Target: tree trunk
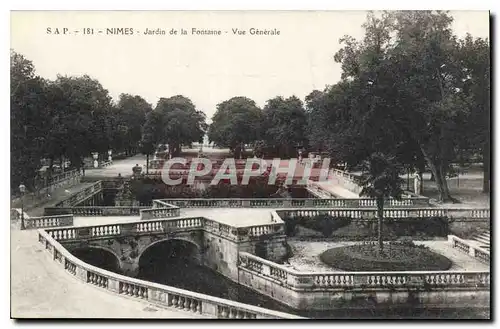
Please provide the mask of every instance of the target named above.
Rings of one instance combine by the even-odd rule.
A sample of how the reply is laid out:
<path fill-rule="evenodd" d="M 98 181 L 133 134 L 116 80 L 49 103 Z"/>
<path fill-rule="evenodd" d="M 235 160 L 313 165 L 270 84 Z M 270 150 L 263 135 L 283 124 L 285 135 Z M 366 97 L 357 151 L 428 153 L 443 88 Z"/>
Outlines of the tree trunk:
<path fill-rule="evenodd" d="M 146 174 L 148 174 L 149 170 L 149 154 L 146 155 L 147 157 L 146 161 L 147 159 L 146 166 Z"/>
<path fill-rule="evenodd" d="M 442 163 L 439 163 L 427 155 L 427 153 L 422 146 L 421 149 L 425 159 L 429 166 L 433 175 L 435 176 L 436 184 L 439 194 L 438 200 L 444 203 L 447 202 L 452 202 L 455 200 L 451 196 L 448 187 L 445 175 L 446 175 L 445 171 L 443 167 Z"/>
<path fill-rule="evenodd" d="M 431 172 L 430 182 L 431 181 L 436 181 L 434 173 L 435 172 Z"/>
<path fill-rule="evenodd" d="M 490 191 L 490 146 L 489 135 L 484 143 L 483 150 L 483 193 L 489 193 Z"/>
<path fill-rule="evenodd" d="M 423 173 L 421 170 L 418 174 L 420 178 L 420 190 L 418 194 L 423 195 L 424 190 L 424 186 Z"/>
<path fill-rule="evenodd" d="M 378 231 L 378 237 L 379 253 L 382 254 L 383 252 L 383 238 L 382 231 L 383 219 L 384 199 L 383 197 L 378 197 L 377 200 L 377 211 Z"/>

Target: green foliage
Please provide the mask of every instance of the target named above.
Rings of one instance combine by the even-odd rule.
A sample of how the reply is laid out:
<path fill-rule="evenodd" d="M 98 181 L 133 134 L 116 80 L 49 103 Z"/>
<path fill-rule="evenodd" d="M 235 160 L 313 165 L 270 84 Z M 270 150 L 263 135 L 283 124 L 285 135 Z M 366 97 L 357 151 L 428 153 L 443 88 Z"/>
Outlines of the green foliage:
<path fill-rule="evenodd" d="M 361 163 L 373 153 L 381 152 L 392 156 L 408 170 L 422 172 L 427 164 L 436 178 L 442 201 L 452 201 L 445 179 L 450 162 L 455 161 L 463 149 L 478 149 L 489 159 L 489 40 L 473 39 L 470 35 L 461 41 L 452 34 L 450 26 L 452 19 L 448 13 L 437 11 L 395 11 L 377 15 L 370 13 L 364 26 L 365 33 L 364 39 L 360 40 L 347 36 L 339 40 L 343 46 L 333 57 L 342 66 L 342 81 L 321 91 L 316 90 L 306 97 L 306 105 L 309 118 L 308 134 L 311 145 L 317 149 L 326 150 L 339 161 L 354 165 Z"/>
<path fill-rule="evenodd" d="M 268 100 L 263 110 L 263 127 L 262 136 L 268 146 L 271 146 L 278 151 L 273 155 L 281 157 L 288 158 L 297 156 L 296 147 L 304 145 L 306 141 L 305 133 L 307 125 L 307 117 L 301 100 L 294 96 L 286 99 L 282 97 L 278 97 Z"/>
<path fill-rule="evenodd" d="M 160 98 L 154 110 L 147 115 L 145 124 L 143 130 L 143 151 L 147 154 L 152 154 L 151 150 L 158 144 L 169 144 L 169 151 L 171 155 L 175 156 L 179 154 L 181 145 L 189 145 L 193 142 L 202 142 L 207 127 L 205 114 L 201 111 L 198 111 L 190 99 L 181 95 L 177 95 L 169 98 Z"/>
<path fill-rule="evenodd" d="M 263 118 L 261 109 L 257 107 L 254 101 L 245 97 L 235 97 L 217 104 L 217 110 L 212 119 L 212 123 L 208 130 L 208 137 L 211 142 L 220 147 L 227 147 L 233 150 L 237 149 L 236 157 L 238 158 L 243 144 L 249 144 L 254 142 L 260 138 L 261 134 L 261 127 Z"/>
<path fill-rule="evenodd" d="M 381 153 L 373 153 L 367 161 L 363 163 L 363 173 L 361 181 L 362 190 L 359 195 L 377 199 L 382 198 L 387 198 L 391 197 L 397 199 L 401 199 L 403 191 L 401 187 L 403 183 L 403 179 L 400 178 L 401 170 L 394 162 L 394 158 L 389 158 Z"/>

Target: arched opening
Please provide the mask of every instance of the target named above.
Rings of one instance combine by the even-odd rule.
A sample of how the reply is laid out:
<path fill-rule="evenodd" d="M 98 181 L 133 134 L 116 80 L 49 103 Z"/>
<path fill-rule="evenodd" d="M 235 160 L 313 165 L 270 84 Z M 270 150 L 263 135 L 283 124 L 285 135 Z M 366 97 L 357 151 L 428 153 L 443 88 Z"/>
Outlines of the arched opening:
<path fill-rule="evenodd" d="M 82 248 L 76 248 L 70 251 L 72 255 L 85 262 L 91 265 L 113 272 L 117 273 L 121 273 L 119 260 L 116 255 L 106 249 L 93 247 L 84 247 Z"/>
<path fill-rule="evenodd" d="M 182 288 L 187 288 L 191 286 L 187 283 L 193 280 L 192 276 L 198 274 L 202 268 L 201 263 L 201 252 L 198 246 L 188 241 L 176 239 L 170 239 L 155 243 L 146 249 L 139 258 L 139 265 L 138 278 L 159 283 L 165 284 Z"/>

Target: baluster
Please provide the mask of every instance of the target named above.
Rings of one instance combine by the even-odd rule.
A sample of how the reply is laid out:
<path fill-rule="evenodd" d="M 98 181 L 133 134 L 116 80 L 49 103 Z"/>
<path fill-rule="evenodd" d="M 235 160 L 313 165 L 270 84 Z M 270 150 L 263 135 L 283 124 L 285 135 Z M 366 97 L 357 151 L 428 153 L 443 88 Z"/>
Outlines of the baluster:
<path fill-rule="evenodd" d="M 221 311 L 220 314 L 222 318 L 227 318 L 228 314 L 225 307 L 220 306 Z"/>
<path fill-rule="evenodd" d="M 197 300 L 192 300 L 191 303 L 191 310 L 192 312 L 196 312 L 197 308 L 198 302 Z"/>

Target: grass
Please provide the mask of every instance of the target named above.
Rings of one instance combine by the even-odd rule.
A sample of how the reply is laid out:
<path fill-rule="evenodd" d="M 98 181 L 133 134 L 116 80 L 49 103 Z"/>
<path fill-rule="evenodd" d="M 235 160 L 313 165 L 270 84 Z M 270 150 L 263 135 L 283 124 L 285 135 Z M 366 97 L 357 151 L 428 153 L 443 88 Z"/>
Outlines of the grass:
<path fill-rule="evenodd" d="M 322 262 L 336 269 L 347 271 L 428 271 L 448 270 L 452 266 L 452 262 L 446 257 L 431 251 L 427 247 L 411 244 L 385 244 L 383 254 L 379 253 L 378 244 L 374 243 L 368 244 L 359 244 L 328 249 L 319 256 Z"/>

